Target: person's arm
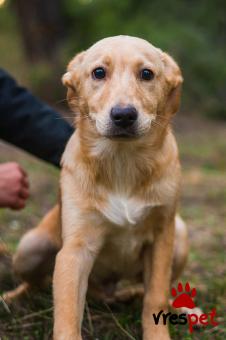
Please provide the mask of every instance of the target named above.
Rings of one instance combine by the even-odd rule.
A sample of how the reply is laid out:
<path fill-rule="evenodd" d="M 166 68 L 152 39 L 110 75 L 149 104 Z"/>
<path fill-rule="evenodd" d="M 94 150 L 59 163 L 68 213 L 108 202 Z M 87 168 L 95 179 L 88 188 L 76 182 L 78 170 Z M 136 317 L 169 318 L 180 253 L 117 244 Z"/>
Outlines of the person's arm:
<path fill-rule="evenodd" d="M 39 100 L 23 87 L 19 86 L 11 76 L 6 72 L 0 69 L 0 138 L 21 148 L 42 159 L 55 165 L 59 166 L 60 160 L 66 144 L 74 130 L 69 123 L 64 120 L 60 114 L 50 107 Z"/>

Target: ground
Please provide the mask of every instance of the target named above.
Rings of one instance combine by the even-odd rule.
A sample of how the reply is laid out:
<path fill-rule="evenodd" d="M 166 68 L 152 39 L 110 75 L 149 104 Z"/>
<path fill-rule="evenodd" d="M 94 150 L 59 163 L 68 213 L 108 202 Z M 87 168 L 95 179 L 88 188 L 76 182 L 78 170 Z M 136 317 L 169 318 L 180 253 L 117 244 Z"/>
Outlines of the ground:
<path fill-rule="evenodd" d="M 180 150 L 183 170 L 183 187 L 180 208 L 181 214 L 189 226 L 190 246 L 190 256 L 181 280 L 184 284 L 189 281 L 191 288 L 195 287 L 197 291 L 195 302 L 205 313 L 209 313 L 212 309 L 216 307 L 218 326 L 214 327 L 210 326 L 199 329 L 190 334 L 187 325 L 171 326 L 171 334 L 173 339 L 226 339 L 225 317 L 226 305 L 226 257 L 225 253 L 226 237 L 224 228 L 226 224 L 226 178 L 225 174 L 226 166 L 226 124 L 205 119 L 195 115 L 180 114 L 175 121 L 174 126 Z M 0 144 L 0 162 L 15 160 L 19 161 L 29 172 L 31 187 L 31 197 L 25 210 L 21 212 L 12 212 L 8 210 L 0 210 L 0 240 L 9 247 L 11 254 L 15 251 L 20 236 L 38 222 L 43 215 L 57 201 L 59 171 L 11 147 Z M 37 293 L 15 307 L 0 306 L 0 340 L 28 339 L 46 340 L 51 338 L 52 314 L 52 301 L 51 292 Z M 141 302 L 137 300 L 130 303 L 110 306 L 105 304 L 88 301 L 86 305 L 84 325 L 83 329 L 84 339 L 94 339 L 105 340 L 141 339 Z M 6 289 L 12 288 L 12 281 L 10 275 L 10 266 L 3 269 L 0 262 L 0 294 Z M 8 273 L 2 281 L 3 271 Z"/>

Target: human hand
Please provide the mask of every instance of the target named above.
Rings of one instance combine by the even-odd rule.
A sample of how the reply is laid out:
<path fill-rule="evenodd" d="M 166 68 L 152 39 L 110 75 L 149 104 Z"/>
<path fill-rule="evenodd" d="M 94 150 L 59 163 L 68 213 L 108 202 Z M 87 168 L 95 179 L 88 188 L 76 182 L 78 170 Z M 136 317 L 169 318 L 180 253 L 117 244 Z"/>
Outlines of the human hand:
<path fill-rule="evenodd" d="M 26 172 L 22 169 L 18 163 L 12 162 L 0 164 L 0 207 L 6 207 L 17 210 L 21 209 L 25 207 L 26 201 L 29 196 L 29 185 L 27 176 Z"/>

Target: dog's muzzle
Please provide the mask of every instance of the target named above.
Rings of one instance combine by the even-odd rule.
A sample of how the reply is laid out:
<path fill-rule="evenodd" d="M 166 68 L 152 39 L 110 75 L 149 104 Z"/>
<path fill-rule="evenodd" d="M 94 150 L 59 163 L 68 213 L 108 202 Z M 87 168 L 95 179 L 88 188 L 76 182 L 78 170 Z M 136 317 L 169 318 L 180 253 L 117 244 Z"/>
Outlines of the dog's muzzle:
<path fill-rule="evenodd" d="M 132 126 L 136 121 L 138 117 L 138 113 L 135 107 L 131 106 L 122 107 L 118 106 L 116 106 L 111 109 L 110 116 L 111 120 L 116 127 L 119 127 L 125 129 Z"/>
<path fill-rule="evenodd" d="M 111 137 L 135 137 L 136 133 L 136 124 L 138 117 L 138 113 L 135 107 L 129 105 L 124 107 L 120 106 L 116 106 L 112 108 L 110 113 L 111 127 Z"/>

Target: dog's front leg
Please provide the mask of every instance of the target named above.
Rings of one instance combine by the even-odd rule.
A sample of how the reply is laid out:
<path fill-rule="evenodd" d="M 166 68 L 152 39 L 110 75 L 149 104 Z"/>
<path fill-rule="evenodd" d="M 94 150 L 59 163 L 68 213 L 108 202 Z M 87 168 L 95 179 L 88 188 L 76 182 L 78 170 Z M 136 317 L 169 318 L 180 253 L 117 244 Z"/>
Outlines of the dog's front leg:
<path fill-rule="evenodd" d="M 54 277 L 54 339 L 65 340 L 75 339 L 80 340 L 81 338 L 81 328 L 82 316 L 89 272 L 92 265 L 92 261 L 86 249 L 84 249 L 80 246 L 66 243 L 57 256 Z M 83 263 L 83 258 L 86 258 L 86 264 Z"/>
<path fill-rule="evenodd" d="M 103 244 L 105 231 L 102 220 L 98 213 L 93 207 L 93 202 L 80 185 L 80 181 L 76 178 L 76 171 L 68 170 L 67 168 L 62 170 L 61 181 L 61 195 L 62 207 L 61 211 L 62 217 L 62 238 L 63 244 L 61 249 L 56 258 L 53 283 L 54 293 L 54 327 L 53 334 L 54 340 L 81 340 L 81 327 L 89 275 L 95 260 Z"/>
<path fill-rule="evenodd" d="M 75 237 L 69 237 L 64 240 L 63 246 L 56 259 L 56 264 L 54 274 L 54 340 L 81 340 L 81 327 L 89 275 L 96 257 L 100 243 L 98 239 L 98 228 L 92 227 L 87 228 L 83 226 L 81 232 Z"/>
<path fill-rule="evenodd" d="M 161 226 L 161 228 L 156 228 L 155 237 L 154 242 L 152 246 L 147 246 L 144 253 L 144 280 L 145 290 L 143 312 L 142 318 L 143 324 L 143 340 L 169 340 L 170 338 L 167 325 L 163 324 L 162 316 L 161 314 L 157 326 L 155 323 L 154 313 L 157 319 L 159 312 L 167 313 L 168 301 L 168 295 L 170 284 L 174 236 L 174 218 L 171 218 L 171 221 L 165 222 Z"/>

